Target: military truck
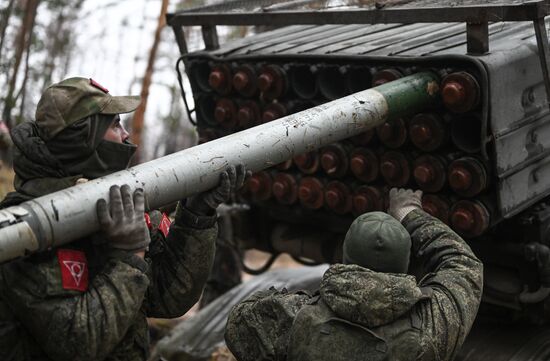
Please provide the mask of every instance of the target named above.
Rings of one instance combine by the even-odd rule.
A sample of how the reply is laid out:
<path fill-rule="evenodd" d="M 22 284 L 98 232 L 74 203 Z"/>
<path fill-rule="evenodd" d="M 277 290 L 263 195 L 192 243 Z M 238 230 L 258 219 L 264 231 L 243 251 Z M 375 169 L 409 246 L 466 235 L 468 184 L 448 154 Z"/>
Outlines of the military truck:
<path fill-rule="evenodd" d="M 295 157 L 252 176 L 240 200 L 249 209 L 233 217 L 232 234 L 244 248 L 260 249 L 273 255 L 266 265 L 253 273 L 265 272 L 278 254 L 287 253 L 307 265 L 339 262 L 342 237 L 356 215 L 386 208 L 389 187 L 407 187 L 424 190 L 423 209 L 446 223 L 466 239 L 485 266 L 483 300 L 476 323 L 458 359 L 463 360 L 547 360 L 550 356 L 549 289 L 540 284 L 533 243 L 550 244 L 550 139 L 550 92 L 548 36 L 545 19 L 549 11 L 549 1 L 295 1 L 257 1 L 231 1 L 168 15 L 181 55 L 178 65 L 184 64 L 196 107 L 188 112 L 195 121 L 202 143 L 405 76 L 427 70 L 435 72 L 441 77 L 441 101 L 413 116 L 384 123 L 376 129 Z M 263 286 L 284 284 L 280 274 L 237 287 L 208 306 L 164 343 L 167 357 L 177 359 L 181 354 L 197 359 L 222 339 L 224 320 L 231 305 Z M 266 31 L 220 45 L 217 34 L 217 25 L 240 25 L 269 27 Z M 183 26 L 201 26 L 205 50 L 188 53 Z M 297 284 L 295 271 L 285 280 L 293 286 L 314 286 L 323 270 L 314 266 L 303 284 Z"/>

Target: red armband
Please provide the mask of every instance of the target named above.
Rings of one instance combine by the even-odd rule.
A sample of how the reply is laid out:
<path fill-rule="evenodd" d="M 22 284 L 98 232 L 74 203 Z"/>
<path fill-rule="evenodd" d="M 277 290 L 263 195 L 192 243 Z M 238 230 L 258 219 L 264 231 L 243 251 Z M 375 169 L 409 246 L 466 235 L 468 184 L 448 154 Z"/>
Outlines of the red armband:
<path fill-rule="evenodd" d="M 88 265 L 85 253 L 81 251 L 66 249 L 58 249 L 57 252 L 58 261 L 61 269 L 62 283 L 63 288 L 67 290 L 75 290 L 83 292 L 88 289 Z"/>
<path fill-rule="evenodd" d="M 159 225 L 159 229 L 163 234 L 165 238 L 168 235 L 171 224 L 171 222 L 167 215 L 164 213 L 163 212 L 161 221 Z"/>
<path fill-rule="evenodd" d="M 167 215 L 164 213 L 162 213 L 162 217 L 159 224 L 157 228 L 166 238 L 168 234 L 170 226 L 171 226 L 171 222 Z M 146 224 L 149 230 L 153 230 L 154 226 L 148 213 L 144 213 L 146 214 L 144 215 Z"/>

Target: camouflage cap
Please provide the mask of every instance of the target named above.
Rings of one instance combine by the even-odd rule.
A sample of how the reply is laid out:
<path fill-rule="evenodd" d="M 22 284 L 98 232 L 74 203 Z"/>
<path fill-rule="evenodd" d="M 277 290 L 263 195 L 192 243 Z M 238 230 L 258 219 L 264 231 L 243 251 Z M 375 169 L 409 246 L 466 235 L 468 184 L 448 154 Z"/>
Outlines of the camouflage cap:
<path fill-rule="evenodd" d="M 40 98 L 36 111 L 35 117 L 37 126 L 42 132 L 41 136 L 47 141 L 51 139 L 68 126 L 79 120 L 94 114 L 118 114 L 132 112 L 137 108 L 140 102 L 140 96 L 111 96 L 108 90 L 93 80 L 87 78 L 75 77 L 66 79 L 47 88 Z"/>
<path fill-rule="evenodd" d="M 345 238 L 343 248 L 343 261 L 347 264 L 355 264 L 379 272 L 402 273 L 406 273 L 408 269 L 411 245 L 411 239 L 409 234 L 399 221 L 387 214 L 382 212 L 370 212 L 362 215 L 355 219 L 348 231 Z"/>

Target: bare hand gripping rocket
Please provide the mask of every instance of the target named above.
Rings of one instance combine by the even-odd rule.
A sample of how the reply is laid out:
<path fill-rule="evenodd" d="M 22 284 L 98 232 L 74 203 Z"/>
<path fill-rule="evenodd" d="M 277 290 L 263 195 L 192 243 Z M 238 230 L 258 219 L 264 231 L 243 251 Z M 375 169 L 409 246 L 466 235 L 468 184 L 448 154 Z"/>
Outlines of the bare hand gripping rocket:
<path fill-rule="evenodd" d="M 367 90 L 267 123 L 185 150 L 79 185 L 38 198 L 0 211 L 0 262 L 4 262 L 33 253 L 71 242 L 96 232 L 99 228 L 96 212 L 96 201 L 101 198 L 108 199 L 109 186 L 127 184 L 134 189 L 143 188 L 149 201 L 149 206 L 153 209 L 209 189 L 217 184 L 220 172 L 231 164 L 244 163 L 251 171 L 259 171 L 303 153 L 358 134 L 375 127 L 390 119 L 417 112 L 439 100 L 439 81 L 437 76 L 430 72 L 419 73 Z"/>

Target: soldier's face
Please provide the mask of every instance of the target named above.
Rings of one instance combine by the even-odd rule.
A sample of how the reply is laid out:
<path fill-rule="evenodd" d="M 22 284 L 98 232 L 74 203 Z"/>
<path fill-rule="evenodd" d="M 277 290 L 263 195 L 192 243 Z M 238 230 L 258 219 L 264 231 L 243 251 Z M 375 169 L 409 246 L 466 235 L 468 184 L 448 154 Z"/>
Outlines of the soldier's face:
<path fill-rule="evenodd" d="M 102 139 L 109 141 L 122 144 L 129 138 L 129 134 L 121 123 L 120 118 L 117 114 Z"/>

